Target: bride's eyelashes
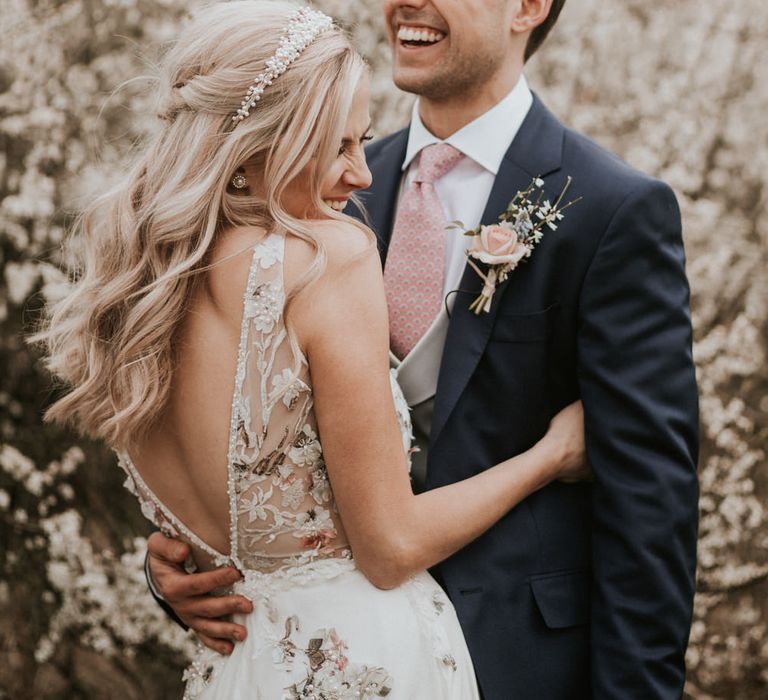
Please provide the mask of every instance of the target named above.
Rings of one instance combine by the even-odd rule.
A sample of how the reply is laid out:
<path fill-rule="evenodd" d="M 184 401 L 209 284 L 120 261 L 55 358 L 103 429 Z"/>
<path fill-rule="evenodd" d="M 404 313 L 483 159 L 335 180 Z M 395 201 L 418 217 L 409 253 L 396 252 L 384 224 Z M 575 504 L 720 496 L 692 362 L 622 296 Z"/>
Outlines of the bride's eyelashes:
<path fill-rule="evenodd" d="M 338 153 L 339 156 L 343 155 L 346 151 L 349 146 L 355 144 L 355 141 L 352 139 L 344 139 Z M 371 132 L 367 132 L 364 136 L 359 139 L 358 145 L 362 145 L 366 142 L 373 140 L 374 136 Z"/>

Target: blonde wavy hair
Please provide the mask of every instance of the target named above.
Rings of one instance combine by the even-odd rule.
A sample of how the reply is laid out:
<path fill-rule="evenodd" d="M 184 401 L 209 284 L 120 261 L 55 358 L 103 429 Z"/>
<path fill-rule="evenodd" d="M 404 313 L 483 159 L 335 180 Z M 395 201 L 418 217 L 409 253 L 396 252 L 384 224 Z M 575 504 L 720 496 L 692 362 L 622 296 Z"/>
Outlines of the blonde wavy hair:
<path fill-rule="evenodd" d="M 284 190 L 311 162 L 310 204 L 329 217 L 345 218 L 322 203 L 319 181 L 337 156 L 355 87 L 366 67 L 344 32 L 336 27 L 319 35 L 265 92 L 249 117 L 235 126 L 231 119 L 252 82 L 275 51 L 295 4 L 274 0 L 243 0 L 212 5 L 199 12 L 164 58 L 159 79 L 158 112 L 163 125 L 140 152 L 124 179 L 84 211 L 74 232 L 83 251 L 73 291 L 51 308 L 44 328 L 32 339 L 45 345 L 48 369 L 72 389 L 48 408 L 45 419 L 70 424 L 83 433 L 123 450 L 151 427 L 168 400 L 174 366 L 174 340 L 187 303 L 209 262 L 213 243 L 224 227 L 254 226 L 283 231 L 307 240 L 315 248 L 315 261 L 291 297 L 322 274 L 326 257 L 306 222 L 289 215 L 282 205 Z M 237 195 L 229 184 L 234 173 L 245 163 L 256 163 L 263 174 L 263 191 Z"/>

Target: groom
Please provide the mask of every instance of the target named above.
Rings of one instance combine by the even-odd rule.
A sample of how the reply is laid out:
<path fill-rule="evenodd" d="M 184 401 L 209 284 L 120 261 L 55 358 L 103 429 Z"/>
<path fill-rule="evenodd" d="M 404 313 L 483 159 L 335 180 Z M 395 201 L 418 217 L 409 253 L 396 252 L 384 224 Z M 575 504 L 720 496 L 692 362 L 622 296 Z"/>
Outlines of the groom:
<path fill-rule="evenodd" d="M 374 185 L 363 195 L 382 254 L 392 325 L 393 363 L 411 407 L 420 451 L 414 472 L 417 485 L 426 490 L 461 480 L 534 445 L 558 410 L 579 397 L 584 403 L 588 457 L 596 478 L 592 484 L 554 483 L 531 496 L 484 535 L 437 567 L 435 572 L 456 607 L 485 700 L 680 698 L 694 589 L 697 518 L 697 394 L 691 352 L 691 332 L 679 212 L 669 187 L 636 171 L 583 136 L 566 129 L 529 90 L 521 69 L 554 25 L 564 0 L 385 0 L 385 16 L 394 56 L 394 79 L 399 88 L 419 95 L 409 127 L 372 145 L 367 152 Z M 476 315 L 468 308 L 483 286 L 479 276 L 465 261 L 466 241 L 459 232 L 444 233 L 444 222 L 459 219 L 468 227 L 496 223 L 512 197 L 538 176 L 544 179 L 547 197 L 555 198 L 571 175 L 570 197 L 582 198 L 496 291 L 489 312 Z M 187 597 L 186 580 L 196 581 L 198 594 L 214 581 L 176 573 L 169 562 L 171 543 L 156 535 L 151 541 L 150 569 L 168 599 L 191 620 L 204 619 L 189 612 L 210 599 Z M 227 623 L 210 620 L 192 625 L 210 640 L 236 630 Z M 423 305 L 448 298 L 436 317 L 413 313 L 414 288 Z M 232 598 L 209 610 L 221 615 L 240 602 Z M 415 207 L 413 197 L 428 191 L 431 196 Z"/>

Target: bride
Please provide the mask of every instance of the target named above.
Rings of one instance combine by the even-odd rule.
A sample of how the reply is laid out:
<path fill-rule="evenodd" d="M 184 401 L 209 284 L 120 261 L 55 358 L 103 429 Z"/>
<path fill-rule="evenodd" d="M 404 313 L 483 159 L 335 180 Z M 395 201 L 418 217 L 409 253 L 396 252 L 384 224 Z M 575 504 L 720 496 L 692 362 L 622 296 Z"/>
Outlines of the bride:
<path fill-rule="evenodd" d="M 228 656 L 203 647 L 185 674 L 187 698 L 376 698 L 463 700 L 479 697 L 471 663 L 451 601 L 426 570 L 476 538 L 529 494 L 554 479 L 586 477 L 580 405 L 565 409 L 533 448 L 466 481 L 414 496 L 408 476 L 408 410 L 388 368 L 388 326 L 381 267 L 370 230 L 341 213 L 354 191 L 371 184 L 362 146 L 369 137 L 369 80 L 363 60 L 328 16 L 277 1 L 247 0 L 215 5 L 201 12 L 166 56 L 159 97 L 162 126 L 120 184 L 91 205 L 82 220 L 83 266 L 72 293 L 54 309 L 40 338 L 47 346 L 49 368 L 72 388 L 46 415 L 111 444 L 145 515 L 166 534 L 181 538 L 194 552 L 188 566 L 204 571 L 231 565 L 243 575 L 232 591 L 253 601 L 253 614 L 239 617 L 248 634 Z"/>

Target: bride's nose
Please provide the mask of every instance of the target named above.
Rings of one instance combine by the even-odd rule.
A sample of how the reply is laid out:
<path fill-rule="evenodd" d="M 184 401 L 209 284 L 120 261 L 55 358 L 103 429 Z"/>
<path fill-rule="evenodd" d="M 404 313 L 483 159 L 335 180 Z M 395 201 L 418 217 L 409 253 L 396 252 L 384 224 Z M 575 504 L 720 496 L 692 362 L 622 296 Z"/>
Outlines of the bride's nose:
<path fill-rule="evenodd" d="M 366 189 L 371 185 L 372 177 L 364 156 L 361 152 L 344 172 L 343 181 L 348 187 L 356 189 Z"/>

